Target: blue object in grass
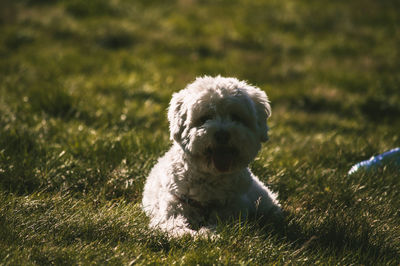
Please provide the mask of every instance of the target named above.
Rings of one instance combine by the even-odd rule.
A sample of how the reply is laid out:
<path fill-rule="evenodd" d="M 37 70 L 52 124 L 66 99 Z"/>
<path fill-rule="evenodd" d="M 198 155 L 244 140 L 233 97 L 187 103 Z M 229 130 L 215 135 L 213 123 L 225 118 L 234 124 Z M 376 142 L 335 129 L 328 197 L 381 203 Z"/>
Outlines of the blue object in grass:
<path fill-rule="evenodd" d="M 362 161 L 352 166 L 348 173 L 350 175 L 361 170 L 372 170 L 382 166 L 388 165 L 389 166 L 396 166 L 400 168 L 400 147 L 398 147 L 383 153 L 376 156 L 371 157 L 369 160 Z"/>

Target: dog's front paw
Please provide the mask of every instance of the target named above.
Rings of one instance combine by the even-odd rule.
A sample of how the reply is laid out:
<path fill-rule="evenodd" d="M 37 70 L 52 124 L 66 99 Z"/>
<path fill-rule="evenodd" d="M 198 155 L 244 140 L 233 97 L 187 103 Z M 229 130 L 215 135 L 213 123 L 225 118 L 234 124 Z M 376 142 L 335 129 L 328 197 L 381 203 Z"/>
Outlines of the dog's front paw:
<path fill-rule="evenodd" d="M 216 233 L 216 226 L 208 226 L 206 227 L 201 227 L 197 232 L 195 236 L 196 239 L 201 239 L 216 240 L 220 238 L 220 235 Z"/>
<path fill-rule="evenodd" d="M 175 228 L 171 230 L 168 231 L 169 236 L 176 238 L 182 238 L 180 237 L 190 236 L 197 240 L 199 239 L 203 240 L 205 239 L 209 239 L 213 240 L 217 238 L 218 238 L 218 236 L 215 231 L 215 227 L 202 227 L 198 230 L 194 230 L 186 227 L 184 228 Z"/>

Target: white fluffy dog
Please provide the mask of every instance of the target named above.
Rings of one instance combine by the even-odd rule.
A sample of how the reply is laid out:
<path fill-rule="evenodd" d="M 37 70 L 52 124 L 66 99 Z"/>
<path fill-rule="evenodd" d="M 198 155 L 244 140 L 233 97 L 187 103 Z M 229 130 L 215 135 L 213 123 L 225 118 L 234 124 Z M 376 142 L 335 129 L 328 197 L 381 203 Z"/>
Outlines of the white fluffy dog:
<path fill-rule="evenodd" d="M 261 143 L 268 139 L 268 128 L 266 122 L 271 113 L 269 102 L 265 93 L 259 89 L 235 78 L 213 77 L 205 76 L 197 79 L 182 90 L 174 94 L 170 103 L 168 114 L 170 125 L 170 134 L 173 144 L 170 150 L 158 160 L 147 179 L 143 195 L 143 209 L 150 218 L 150 226 L 164 231 L 173 236 L 180 236 L 187 233 L 194 235 L 208 232 L 216 225 L 217 221 L 232 218 L 260 215 L 266 218 L 280 216 L 281 211 L 275 195 L 255 177 L 247 166 L 255 157 L 260 149 Z"/>

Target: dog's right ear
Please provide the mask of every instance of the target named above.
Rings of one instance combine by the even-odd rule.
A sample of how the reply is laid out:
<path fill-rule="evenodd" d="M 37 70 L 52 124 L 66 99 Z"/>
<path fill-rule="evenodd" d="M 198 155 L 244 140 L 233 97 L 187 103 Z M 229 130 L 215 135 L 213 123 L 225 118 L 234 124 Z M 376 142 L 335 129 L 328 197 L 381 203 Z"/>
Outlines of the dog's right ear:
<path fill-rule="evenodd" d="M 184 94 L 187 93 L 183 90 L 173 94 L 172 98 L 169 105 L 168 112 L 168 116 L 170 132 L 170 139 L 173 140 L 177 141 L 179 144 L 181 141 L 182 135 L 184 128 L 184 123 L 186 120 L 187 114 L 186 108 L 184 108 Z"/>
<path fill-rule="evenodd" d="M 267 120 L 271 115 L 271 107 L 267 96 L 265 92 L 260 89 L 256 87 L 249 86 L 248 89 L 248 93 L 250 97 L 253 101 L 254 102 L 257 115 L 257 122 L 258 130 L 260 135 L 260 139 L 263 143 L 264 142 L 268 140 L 268 131 L 269 129 L 267 125 Z"/>

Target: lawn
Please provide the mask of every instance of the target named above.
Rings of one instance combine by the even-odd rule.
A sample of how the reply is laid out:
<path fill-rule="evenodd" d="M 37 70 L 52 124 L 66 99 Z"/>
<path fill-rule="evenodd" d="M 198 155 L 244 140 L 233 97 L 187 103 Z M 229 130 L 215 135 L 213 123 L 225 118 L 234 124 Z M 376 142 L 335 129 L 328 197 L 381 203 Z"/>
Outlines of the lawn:
<path fill-rule="evenodd" d="M 353 164 L 400 145 L 400 5 L 397 0 L 310 1 L 300 0 L 216 0 L 139 1 L 119 0 L 20 0 L 0 1 L 0 265 L 87 264 L 280 264 L 400 265 L 400 169 L 385 167 L 373 172 L 360 172 L 350 176 L 346 174 Z M 214 239 L 169 239 L 165 234 L 147 229 L 148 220 L 139 206 L 145 179 L 157 159 L 170 145 L 166 112 L 171 95 L 199 76 L 218 74 L 244 79 L 266 91 L 271 101 L 270 138 L 250 168 L 277 193 L 287 215 L 282 225 L 261 225 L 253 221 L 219 224 L 217 230 L 220 237 Z"/>

